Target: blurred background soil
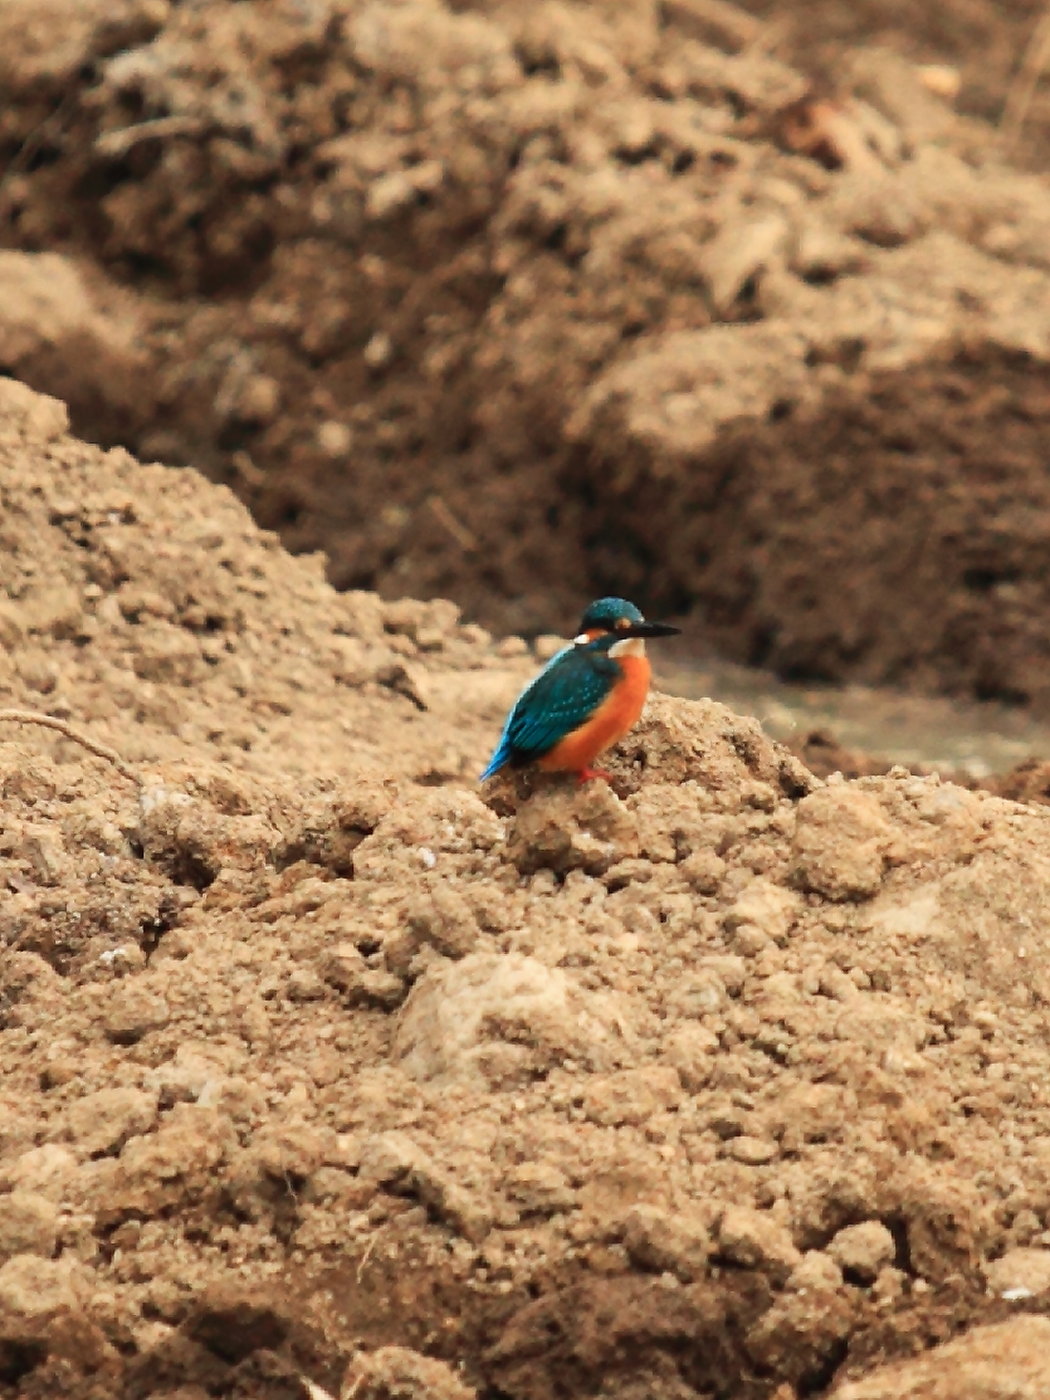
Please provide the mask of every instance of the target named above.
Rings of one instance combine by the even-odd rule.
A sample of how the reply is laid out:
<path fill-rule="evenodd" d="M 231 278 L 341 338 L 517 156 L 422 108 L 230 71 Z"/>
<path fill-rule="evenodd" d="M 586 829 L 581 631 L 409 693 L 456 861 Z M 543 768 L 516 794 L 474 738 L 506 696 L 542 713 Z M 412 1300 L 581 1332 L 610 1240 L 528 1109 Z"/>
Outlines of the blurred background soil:
<path fill-rule="evenodd" d="M 696 616 L 693 632 L 722 655 L 799 680 L 849 681 L 1050 707 L 1046 559 L 1050 517 L 1045 458 L 1050 311 L 1046 161 L 1050 84 L 1022 76 L 1041 13 L 1039 4 L 732 6 L 707 0 L 617 0 L 617 4 L 401 3 L 11 2 L 0 17 L 0 237 L 0 368 L 68 401 L 79 433 L 226 481 L 293 550 L 325 549 L 336 586 L 455 599 L 473 619 L 506 632 L 565 630 L 585 596 L 610 589 L 638 595 L 651 610 Z"/>

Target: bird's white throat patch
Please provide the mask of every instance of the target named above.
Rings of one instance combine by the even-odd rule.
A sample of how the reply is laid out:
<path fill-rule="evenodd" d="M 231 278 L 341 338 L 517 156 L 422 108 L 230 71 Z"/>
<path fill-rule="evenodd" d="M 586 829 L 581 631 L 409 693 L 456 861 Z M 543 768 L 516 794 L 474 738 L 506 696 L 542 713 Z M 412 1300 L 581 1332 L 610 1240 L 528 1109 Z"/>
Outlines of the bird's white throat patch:
<path fill-rule="evenodd" d="M 613 644 L 609 649 L 609 655 L 614 658 L 629 656 L 640 657 L 645 655 L 646 650 L 644 638 L 636 637 L 629 637 Z"/>

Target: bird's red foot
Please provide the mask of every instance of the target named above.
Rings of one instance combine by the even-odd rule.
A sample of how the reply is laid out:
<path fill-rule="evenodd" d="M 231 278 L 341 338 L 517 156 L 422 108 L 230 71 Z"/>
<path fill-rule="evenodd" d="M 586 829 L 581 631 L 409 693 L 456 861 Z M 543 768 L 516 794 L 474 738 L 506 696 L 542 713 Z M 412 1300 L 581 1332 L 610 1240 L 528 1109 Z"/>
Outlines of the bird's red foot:
<path fill-rule="evenodd" d="M 601 779 L 611 783 L 612 779 L 612 775 L 606 770 L 595 768 L 586 767 L 578 771 L 577 781 L 581 784 L 590 780 L 597 779 Z"/>

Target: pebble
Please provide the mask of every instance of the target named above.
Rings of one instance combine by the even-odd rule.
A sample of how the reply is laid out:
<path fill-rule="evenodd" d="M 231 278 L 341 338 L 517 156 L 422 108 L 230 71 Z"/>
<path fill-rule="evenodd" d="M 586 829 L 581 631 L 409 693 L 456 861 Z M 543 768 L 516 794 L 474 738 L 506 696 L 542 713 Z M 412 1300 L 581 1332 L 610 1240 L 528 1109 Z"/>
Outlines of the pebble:
<path fill-rule="evenodd" d="M 778 1145 L 773 1141 L 745 1134 L 729 1139 L 725 1154 L 746 1165 L 763 1165 L 776 1159 L 779 1153 Z"/>
<path fill-rule="evenodd" d="M 880 1222 L 872 1220 L 845 1228 L 837 1233 L 827 1246 L 827 1254 L 839 1264 L 844 1273 L 864 1285 L 871 1285 L 885 1266 L 891 1264 L 896 1254 L 896 1245 L 890 1230 Z"/>
<path fill-rule="evenodd" d="M 0 1197 L 0 1263 L 17 1255 L 38 1255 L 49 1259 L 54 1253 L 57 1236 L 58 1208 L 53 1201 L 42 1195 L 33 1192 L 17 1190 Z"/>
<path fill-rule="evenodd" d="M 803 1258 L 787 1230 L 768 1214 L 742 1206 L 729 1206 L 724 1211 L 718 1225 L 716 1235 L 717 1253 L 733 1264 L 761 1271 L 770 1275 L 776 1282 L 784 1283 Z"/>

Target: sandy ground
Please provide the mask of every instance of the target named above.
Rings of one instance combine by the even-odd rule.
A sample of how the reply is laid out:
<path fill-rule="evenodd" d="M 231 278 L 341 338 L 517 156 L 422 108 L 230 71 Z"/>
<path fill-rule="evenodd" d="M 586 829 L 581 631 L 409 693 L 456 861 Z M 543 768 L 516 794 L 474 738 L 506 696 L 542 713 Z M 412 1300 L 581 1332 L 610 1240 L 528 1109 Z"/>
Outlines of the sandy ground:
<path fill-rule="evenodd" d="M 520 3 L 516 0 L 194 0 L 8 0 L 0 9 L 0 238 L 0 367 L 70 402 L 75 428 L 95 441 L 201 469 L 229 485 L 295 550 L 325 549 L 336 584 L 397 596 L 452 596 L 470 616 L 499 631 L 553 631 L 597 592 L 637 593 L 652 612 L 693 614 L 694 630 L 727 655 L 796 678 L 857 681 L 1050 706 L 1050 656 L 1045 645 L 1050 498 L 1045 468 L 1050 346 L 1050 191 L 1037 166 L 1050 128 L 1049 84 L 1036 82 L 1018 140 L 998 120 L 1016 110 L 1019 65 L 1042 6 L 1035 0 L 902 7 L 886 0 L 756 3 L 754 15 L 718 0 Z"/>
<path fill-rule="evenodd" d="M 595 1395 L 612 1400 L 1036 1400 L 1050 1392 L 1050 961 L 1044 934 L 1050 827 L 1045 811 L 906 773 L 824 782 L 723 706 L 656 697 L 603 784 L 474 785 L 508 699 L 536 663 L 519 641 L 496 644 L 452 607 L 333 593 L 317 559 L 291 559 L 222 487 L 69 438 L 61 405 L 0 380 L 1 704 L 47 710 L 121 752 L 131 777 L 53 732 L 3 724 L 0 747 L 0 1387 L 10 1397 L 303 1397 L 303 1379 L 354 1400 L 538 1400 Z"/>

